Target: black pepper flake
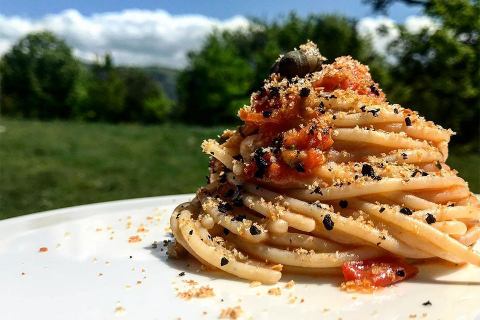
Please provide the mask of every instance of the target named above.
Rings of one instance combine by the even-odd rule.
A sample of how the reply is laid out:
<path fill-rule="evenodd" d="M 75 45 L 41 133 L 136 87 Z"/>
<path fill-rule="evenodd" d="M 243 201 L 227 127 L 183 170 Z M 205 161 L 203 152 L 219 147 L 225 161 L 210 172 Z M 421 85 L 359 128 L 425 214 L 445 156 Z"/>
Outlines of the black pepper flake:
<path fill-rule="evenodd" d="M 129 258 L 132 259 L 134 257 L 130 255 Z"/>
<path fill-rule="evenodd" d="M 411 126 L 412 124 L 411 120 L 408 116 L 407 118 L 406 116 L 405 121 L 406 126 Z"/>
<path fill-rule="evenodd" d="M 400 213 L 405 214 L 403 215 L 407 215 L 409 216 L 413 214 L 413 212 L 411 211 L 412 210 L 406 207 L 404 207 L 400 209 Z"/>
<path fill-rule="evenodd" d="M 374 170 L 372 166 L 368 164 L 363 164 L 362 167 L 362 171 L 361 171 L 363 176 L 367 176 L 373 179 L 380 180 L 381 178 L 376 175 Z"/>
<path fill-rule="evenodd" d="M 336 120 L 336 115 L 333 115 L 332 118 L 334 120 Z"/>
<path fill-rule="evenodd" d="M 262 178 L 266 172 L 267 166 L 268 168 L 268 162 L 262 157 L 265 153 L 262 148 L 257 148 L 259 149 L 255 150 L 253 158 L 255 162 L 257 169 L 254 175 L 255 175 L 256 178 Z"/>
<path fill-rule="evenodd" d="M 269 93 L 269 98 L 279 97 L 278 96 L 280 95 L 279 88 L 277 87 L 271 87 Z"/>
<path fill-rule="evenodd" d="M 428 299 L 427 301 L 422 303 L 423 306 L 432 306 L 432 304 Z"/>
<path fill-rule="evenodd" d="M 400 111 L 396 108 L 393 109 L 393 110 L 395 114 L 398 114 L 399 112 Z"/>
<path fill-rule="evenodd" d="M 406 276 L 405 270 L 403 269 L 399 269 L 396 271 L 396 275 L 403 278 L 404 277 Z"/>
<path fill-rule="evenodd" d="M 266 110 L 262 112 L 263 117 L 265 118 L 269 118 L 272 114 L 273 111 L 271 110 Z"/>
<path fill-rule="evenodd" d="M 223 229 L 223 234 L 226 236 L 231 232 L 226 228 Z"/>
<path fill-rule="evenodd" d="M 408 157 L 406 153 L 401 153 L 401 155 L 403 159 L 404 160 L 408 159 Z"/>
<path fill-rule="evenodd" d="M 366 106 L 364 105 L 363 104 L 360 108 L 360 109 L 362 112 L 366 112 Z"/>
<path fill-rule="evenodd" d="M 229 261 L 226 257 L 222 257 L 221 260 L 220 265 L 223 266 L 227 265 L 229 262 Z"/>
<path fill-rule="evenodd" d="M 236 216 L 231 220 L 235 221 L 242 222 L 246 219 L 246 215 L 238 215 Z"/>
<path fill-rule="evenodd" d="M 299 162 L 295 163 L 295 170 L 298 172 L 303 172 L 301 173 L 305 172 L 305 169 L 303 163 Z"/>
<path fill-rule="evenodd" d="M 385 210 L 384 206 L 383 208 L 382 206 L 379 210 L 380 213 L 383 213 Z"/>
<path fill-rule="evenodd" d="M 340 200 L 339 205 L 341 208 L 347 208 L 348 206 L 348 201 L 346 200 Z"/>
<path fill-rule="evenodd" d="M 440 162 L 438 161 L 436 161 L 435 165 L 440 171 L 442 168 L 442 166 Z"/>
<path fill-rule="evenodd" d="M 301 89 L 299 95 L 302 97 L 308 97 L 310 93 L 310 89 L 308 88 L 304 88 L 306 87 L 302 88 Z"/>
<path fill-rule="evenodd" d="M 323 195 L 323 194 L 320 187 L 318 186 L 314 188 L 310 193 L 311 194 L 318 194 Z"/>
<path fill-rule="evenodd" d="M 323 101 L 321 101 L 319 105 L 319 111 L 321 114 L 325 114 L 326 111 L 325 108 Z"/>
<path fill-rule="evenodd" d="M 189 233 L 189 235 L 193 235 L 193 230 L 190 230 Z"/>
<path fill-rule="evenodd" d="M 428 213 L 427 212 L 426 217 L 425 219 L 428 224 L 432 224 L 436 222 L 436 219 L 434 215 L 430 213 Z"/>
<path fill-rule="evenodd" d="M 366 111 L 372 113 L 373 116 L 376 117 L 377 117 L 379 112 L 380 112 L 380 108 L 376 108 L 378 109 L 373 109 Z"/>
<path fill-rule="evenodd" d="M 326 214 L 323 219 L 323 224 L 326 230 L 329 230 L 327 231 L 333 230 L 334 224 L 334 223 L 331 219 L 331 218 L 330 214 Z"/>
<path fill-rule="evenodd" d="M 217 207 L 219 212 L 224 213 L 226 213 L 234 208 L 230 205 L 231 204 L 224 202 L 220 202 L 222 203 L 219 203 Z"/>
<path fill-rule="evenodd" d="M 371 85 L 370 88 L 371 92 L 377 96 L 381 95 L 380 94 L 380 93 L 376 86 L 375 85 Z"/>
<path fill-rule="evenodd" d="M 181 277 L 184 276 L 185 276 L 186 273 L 182 271 L 183 272 L 181 272 L 177 275 Z"/>
<path fill-rule="evenodd" d="M 257 235 L 261 234 L 261 230 L 256 227 L 256 226 L 252 224 L 249 230 L 251 235 Z"/>
<path fill-rule="evenodd" d="M 151 248 L 153 249 L 157 249 L 158 247 L 158 246 L 157 242 L 153 242 L 155 243 L 152 243 Z"/>
<path fill-rule="evenodd" d="M 417 169 L 415 169 L 411 175 L 411 177 L 415 177 L 418 173 L 421 173 L 421 171 Z"/>

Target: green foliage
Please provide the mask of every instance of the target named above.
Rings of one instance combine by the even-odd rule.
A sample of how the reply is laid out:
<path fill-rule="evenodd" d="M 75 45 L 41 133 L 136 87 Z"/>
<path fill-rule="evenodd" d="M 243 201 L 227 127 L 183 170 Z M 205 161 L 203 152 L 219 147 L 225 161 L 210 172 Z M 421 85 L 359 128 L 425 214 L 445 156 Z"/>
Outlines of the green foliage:
<path fill-rule="evenodd" d="M 124 111 L 124 103 L 126 95 L 126 85 L 119 75 L 118 70 L 114 69 L 112 61 L 110 56 L 106 54 L 104 64 L 96 64 L 92 67 L 86 87 L 87 93 L 86 99 L 77 111 L 76 117 L 88 120 L 95 120 L 117 122 L 122 120 L 122 115 Z"/>
<path fill-rule="evenodd" d="M 391 101 L 399 103 L 417 110 L 427 118 L 452 129 L 459 134 L 453 138 L 455 142 L 466 143 L 480 151 L 479 135 L 480 115 L 480 2 L 476 0 L 430 0 L 428 1 L 398 1 L 408 4 L 418 4 L 422 5 L 426 14 L 434 19 L 439 24 L 439 28 L 433 32 L 425 30 L 417 34 L 411 34 L 401 26 L 400 38 L 391 45 L 390 52 L 398 62 L 390 67 L 391 81 L 385 87 Z M 381 1 L 375 0 L 370 2 L 376 8 L 384 10 L 395 1 Z"/>
<path fill-rule="evenodd" d="M 64 42 L 48 32 L 30 34 L 20 40 L 3 58 L 0 65 L 2 80 L 2 114 L 20 117 L 47 119 L 61 118 L 113 122 L 139 122 L 148 123 L 165 121 L 170 115 L 174 105 L 165 95 L 157 81 L 144 71 L 138 68 L 122 68 L 114 67 L 111 56 L 107 54 L 103 62 L 87 66 L 80 64 L 72 55 L 71 50 Z"/>
<path fill-rule="evenodd" d="M 253 73 L 252 67 L 239 55 L 238 48 L 224 38 L 226 34 L 214 33 L 207 39 L 206 44 L 198 53 L 189 53 L 190 65 L 178 77 L 178 91 L 179 101 L 183 109 L 182 118 L 187 121 L 202 124 L 213 124 L 231 121 L 238 108 L 248 102 L 248 93 Z"/>
<path fill-rule="evenodd" d="M 119 75 L 127 89 L 124 102 L 124 107 L 122 119 L 135 122 L 141 122 L 145 123 L 160 122 L 166 120 L 172 111 L 172 103 L 165 95 L 161 87 L 149 76 L 143 70 L 136 68 L 119 68 Z"/>
<path fill-rule="evenodd" d="M 106 54 L 104 64 L 98 63 L 93 65 L 87 83 L 87 92 L 85 101 L 80 106 L 77 111 L 77 117 L 82 119 L 98 121 L 113 122 L 134 122 L 149 123 L 165 121 L 169 116 L 172 110 L 172 103 L 165 95 L 158 83 L 142 70 L 137 68 L 122 68 L 114 67 L 110 56 Z"/>
<path fill-rule="evenodd" d="M 332 60 L 339 56 L 348 54 L 370 65 L 373 72 L 378 78 L 382 78 L 384 74 L 380 72 L 381 58 L 374 55 L 368 42 L 360 38 L 355 29 L 355 21 L 343 17 L 324 15 L 312 15 L 303 19 L 294 14 L 291 14 L 284 19 L 280 19 L 271 23 L 255 20 L 248 30 L 244 30 L 233 32 L 216 32 L 207 39 L 202 49 L 189 55 L 189 65 L 179 76 L 178 85 L 179 104 L 183 111 L 183 117 L 188 120 L 203 124 L 209 124 L 235 120 L 236 111 L 248 101 L 249 93 L 258 88 L 269 73 L 270 68 L 280 53 L 289 51 L 310 39 L 318 44 L 321 52 Z"/>
<path fill-rule="evenodd" d="M 2 79 L 2 113 L 7 114 L 40 119 L 55 118 L 70 118 L 79 93 L 76 86 L 79 70 L 79 65 L 72 55 L 71 50 L 65 43 L 50 32 L 39 32 L 29 34 L 23 38 L 6 53 L 2 60 L 0 72 Z"/>

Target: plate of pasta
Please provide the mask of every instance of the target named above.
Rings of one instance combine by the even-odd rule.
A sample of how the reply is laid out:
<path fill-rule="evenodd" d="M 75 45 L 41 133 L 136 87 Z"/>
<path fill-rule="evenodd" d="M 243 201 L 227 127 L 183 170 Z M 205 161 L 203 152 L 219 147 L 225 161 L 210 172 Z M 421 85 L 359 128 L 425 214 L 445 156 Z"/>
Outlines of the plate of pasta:
<path fill-rule="evenodd" d="M 240 126 L 202 143 L 202 150 L 210 158 L 208 181 L 193 194 L 119 201 L 64 209 L 2 221 L 0 227 L 3 238 L 0 243 L 1 281 L 8 289 L 1 292 L 2 318 L 99 319 L 115 317 L 151 319 L 319 319 L 480 319 L 480 207 L 478 198 L 469 190 L 468 185 L 447 163 L 449 142 L 453 132 L 425 119 L 414 110 L 389 102 L 379 85 L 371 77 L 368 67 L 346 55 L 328 63 L 311 41 L 277 58 L 262 87 L 252 93 L 250 104 L 239 109 Z"/>

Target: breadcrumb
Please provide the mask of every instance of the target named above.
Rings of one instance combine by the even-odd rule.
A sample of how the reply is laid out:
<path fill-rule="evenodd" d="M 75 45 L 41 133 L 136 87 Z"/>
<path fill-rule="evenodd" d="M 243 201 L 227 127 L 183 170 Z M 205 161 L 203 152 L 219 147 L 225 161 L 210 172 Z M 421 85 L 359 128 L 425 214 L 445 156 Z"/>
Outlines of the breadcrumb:
<path fill-rule="evenodd" d="M 135 236 L 130 236 L 128 240 L 129 243 L 134 243 L 142 241 L 142 239 L 137 235 L 133 235 Z"/>
<path fill-rule="evenodd" d="M 281 289 L 277 287 L 273 288 L 272 288 L 268 290 L 268 294 L 270 295 L 279 296 L 281 295 Z"/>
<path fill-rule="evenodd" d="M 192 288 L 186 291 L 177 293 L 177 296 L 185 300 L 189 300 L 193 298 L 204 298 L 211 297 L 215 295 L 214 292 L 213 288 L 212 288 L 208 286 L 203 286 L 199 288 Z"/>
<path fill-rule="evenodd" d="M 290 280 L 287 284 L 286 282 L 285 288 L 289 288 L 288 289 L 292 288 L 295 284 L 296 283 L 292 280 Z"/>
<path fill-rule="evenodd" d="M 241 307 L 239 306 L 235 306 L 237 307 L 222 309 L 220 314 L 219 319 L 229 319 L 234 320 L 239 318 L 243 313 L 243 311 Z"/>

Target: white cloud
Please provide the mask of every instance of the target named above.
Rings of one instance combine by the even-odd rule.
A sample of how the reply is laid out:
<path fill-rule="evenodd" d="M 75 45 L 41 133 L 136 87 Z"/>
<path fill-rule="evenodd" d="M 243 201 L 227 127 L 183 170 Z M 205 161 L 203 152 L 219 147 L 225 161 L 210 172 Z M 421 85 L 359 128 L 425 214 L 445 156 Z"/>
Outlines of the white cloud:
<path fill-rule="evenodd" d="M 229 30 L 243 29 L 248 26 L 248 20 L 240 15 L 224 20 L 220 20 L 199 15 L 182 15 L 174 16 L 163 10 L 152 11 L 132 9 L 119 12 L 101 13 L 88 16 L 84 16 L 76 10 L 70 9 L 57 14 L 48 15 L 38 20 L 12 16 L 11 17 L 0 15 L 0 55 L 6 52 L 14 42 L 29 32 L 41 30 L 50 30 L 65 39 L 74 49 L 74 53 L 82 59 L 93 60 L 99 55 L 109 52 L 113 55 L 115 63 L 133 65 L 150 65 L 155 64 L 176 67 L 181 67 L 186 64 L 186 52 L 200 48 L 205 37 L 214 29 Z"/>
<path fill-rule="evenodd" d="M 360 20 L 357 25 L 357 30 L 361 36 L 368 37 L 372 40 L 373 47 L 378 53 L 385 54 L 389 44 L 398 37 L 400 33 L 394 20 L 384 16 L 379 16 L 375 17 L 368 17 Z M 413 33 L 417 33 L 426 28 L 429 32 L 434 32 L 440 25 L 428 16 L 410 16 L 406 18 L 404 25 L 407 31 Z"/>
<path fill-rule="evenodd" d="M 395 21 L 387 17 L 381 16 L 377 17 L 370 17 L 364 18 L 359 21 L 357 25 L 357 30 L 361 36 L 370 38 L 374 49 L 376 51 L 379 53 L 385 54 L 389 44 L 398 37 L 400 33 L 396 25 Z"/>
<path fill-rule="evenodd" d="M 426 30 L 430 33 L 432 33 L 437 30 L 440 26 L 438 22 L 427 16 L 408 16 L 405 22 L 405 26 L 408 31 L 414 33 L 418 33 L 424 29 L 428 29 Z"/>

